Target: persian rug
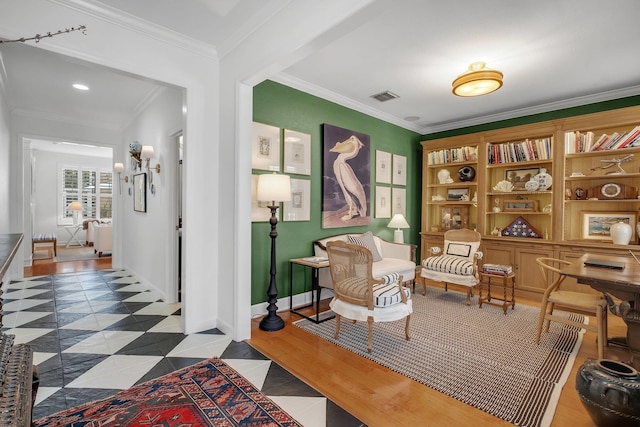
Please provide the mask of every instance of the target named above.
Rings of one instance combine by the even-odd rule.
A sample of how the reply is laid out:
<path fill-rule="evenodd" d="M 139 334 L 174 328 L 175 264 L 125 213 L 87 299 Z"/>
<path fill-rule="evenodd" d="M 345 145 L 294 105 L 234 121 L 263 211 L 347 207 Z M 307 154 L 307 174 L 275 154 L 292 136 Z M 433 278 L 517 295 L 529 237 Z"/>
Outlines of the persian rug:
<path fill-rule="evenodd" d="M 218 358 L 213 358 L 122 391 L 109 398 L 72 408 L 35 421 L 33 426 L 70 426 L 99 427 L 116 426 L 120 427 L 147 426 L 179 427 L 214 426 L 240 426 L 297 427 L 302 426 L 237 372 Z"/>
<path fill-rule="evenodd" d="M 550 426 L 562 388 L 567 380 L 584 335 L 583 329 L 552 322 L 548 333 L 543 332 L 539 346 L 534 344 L 539 308 L 518 304 L 505 315 L 501 307 L 486 305 L 479 309 L 476 297 L 470 306 L 466 306 L 464 293 L 428 287 L 427 297 L 413 293 L 413 312 L 410 323 L 410 341 L 404 339 L 404 321 L 374 323 L 373 331 L 373 349 L 371 354 L 367 353 L 367 322 L 354 323 L 343 319 L 338 340 L 334 340 L 335 319 L 317 325 L 305 319 L 295 322 L 296 326 L 476 408 L 519 426 Z M 558 315 L 564 314 L 581 323 L 589 322 L 587 317 L 557 311 Z"/>

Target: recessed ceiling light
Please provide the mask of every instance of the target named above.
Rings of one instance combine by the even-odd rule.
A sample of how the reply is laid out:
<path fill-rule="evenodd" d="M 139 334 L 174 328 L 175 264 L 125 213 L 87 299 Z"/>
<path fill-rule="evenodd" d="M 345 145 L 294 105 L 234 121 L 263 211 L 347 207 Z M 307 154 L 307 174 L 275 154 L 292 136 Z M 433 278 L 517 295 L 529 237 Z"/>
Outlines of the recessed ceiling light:
<path fill-rule="evenodd" d="M 89 87 L 83 84 L 77 83 L 76 83 L 72 85 L 75 89 L 83 91 L 88 91 L 89 89 Z"/>
<path fill-rule="evenodd" d="M 408 117 L 404 117 L 405 122 L 406 121 L 410 121 L 411 122 L 416 121 L 420 119 L 420 117 L 416 116 L 406 116 Z"/>

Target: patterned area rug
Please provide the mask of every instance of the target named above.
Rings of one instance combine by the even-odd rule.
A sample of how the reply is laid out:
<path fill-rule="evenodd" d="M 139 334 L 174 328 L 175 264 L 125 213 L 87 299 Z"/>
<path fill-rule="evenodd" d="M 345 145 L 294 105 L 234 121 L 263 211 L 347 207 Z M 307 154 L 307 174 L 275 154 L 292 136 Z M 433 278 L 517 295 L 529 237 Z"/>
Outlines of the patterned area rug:
<path fill-rule="evenodd" d="M 475 304 L 466 306 L 465 294 L 428 287 L 426 298 L 417 293 L 412 296 L 414 312 L 411 317 L 410 342 L 404 339 L 404 321 L 375 323 L 372 354 L 366 353 L 367 333 L 367 322 L 342 321 L 339 339 L 334 341 L 335 319 L 317 325 L 305 319 L 295 323 L 297 326 L 474 407 L 519 426 L 547 426 L 551 424 L 562 388 L 566 382 L 582 340 L 584 330 L 552 322 L 549 333 L 543 333 L 540 345 L 534 343 L 539 308 L 516 304 L 515 308 L 504 315 L 501 307 L 486 305 L 480 308 Z M 575 321 L 588 322 L 588 318 L 572 315 Z"/>
<path fill-rule="evenodd" d="M 214 358 L 133 387 L 118 393 L 110 398 L 82 405 L 35 421 L 34 426 L 73 426 L 99 427 L 115 426 L 121 427 L 145 426 L 182 427 L 193 426 L 242 426 L 297 427 L 302 426 L 237 372 L 218 358 Z"/>

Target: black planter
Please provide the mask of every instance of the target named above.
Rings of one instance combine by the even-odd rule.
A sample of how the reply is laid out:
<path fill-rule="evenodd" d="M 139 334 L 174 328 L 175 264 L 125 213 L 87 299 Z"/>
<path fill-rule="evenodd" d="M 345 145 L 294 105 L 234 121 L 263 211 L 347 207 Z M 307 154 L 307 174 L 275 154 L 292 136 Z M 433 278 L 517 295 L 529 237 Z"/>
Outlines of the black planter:
<path fill-rule="evenodd" d="M 463 166 L 458 170 L 457 174 L 460 181 L 464 182 L 468 181 L 472 181 L 475 177 L 476 176 L 476 172 L 474 168 L 470 166 Z"/>
<path fill-rule="evenodd" d="M 598 427 L 611 426 L 621 427 L 626 426 L 640 426 L 640 375 L 633 367 L 624 363 L 607 359 L 599 359 L 597 360 L 588 360 L 580 367 L 576 376 L 576 389 L 583 404 Z"/>

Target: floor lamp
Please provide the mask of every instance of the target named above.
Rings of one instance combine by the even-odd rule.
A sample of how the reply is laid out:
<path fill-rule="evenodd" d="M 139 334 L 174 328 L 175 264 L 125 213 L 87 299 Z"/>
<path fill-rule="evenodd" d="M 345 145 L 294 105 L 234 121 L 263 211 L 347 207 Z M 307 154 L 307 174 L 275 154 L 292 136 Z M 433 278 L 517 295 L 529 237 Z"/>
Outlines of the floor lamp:
<path fill-rule="evenodd" d="M 266 331 L 277 331 L 284 328 L 284 321 L 276 314 L 277 310 L 277 304 L 276 306 L 278 292 L 276 280 L 276 241 L 277 235 L 276 226 L 278 221 L 277 214 L 277 210 L 279 206 L 279 202 L 291 201 L 291 190 L 290 177 L 287 175 L 275 174 L 263 174 L 259 175 L 257 187 L 257 200 L 272 203 L 268 206 L 271 212 L 270 224 L 271 250 L 270 283 L 267 293 L 268 299 L 267 315 L 261 321 L 259 325 L 260 329 Z"/>

